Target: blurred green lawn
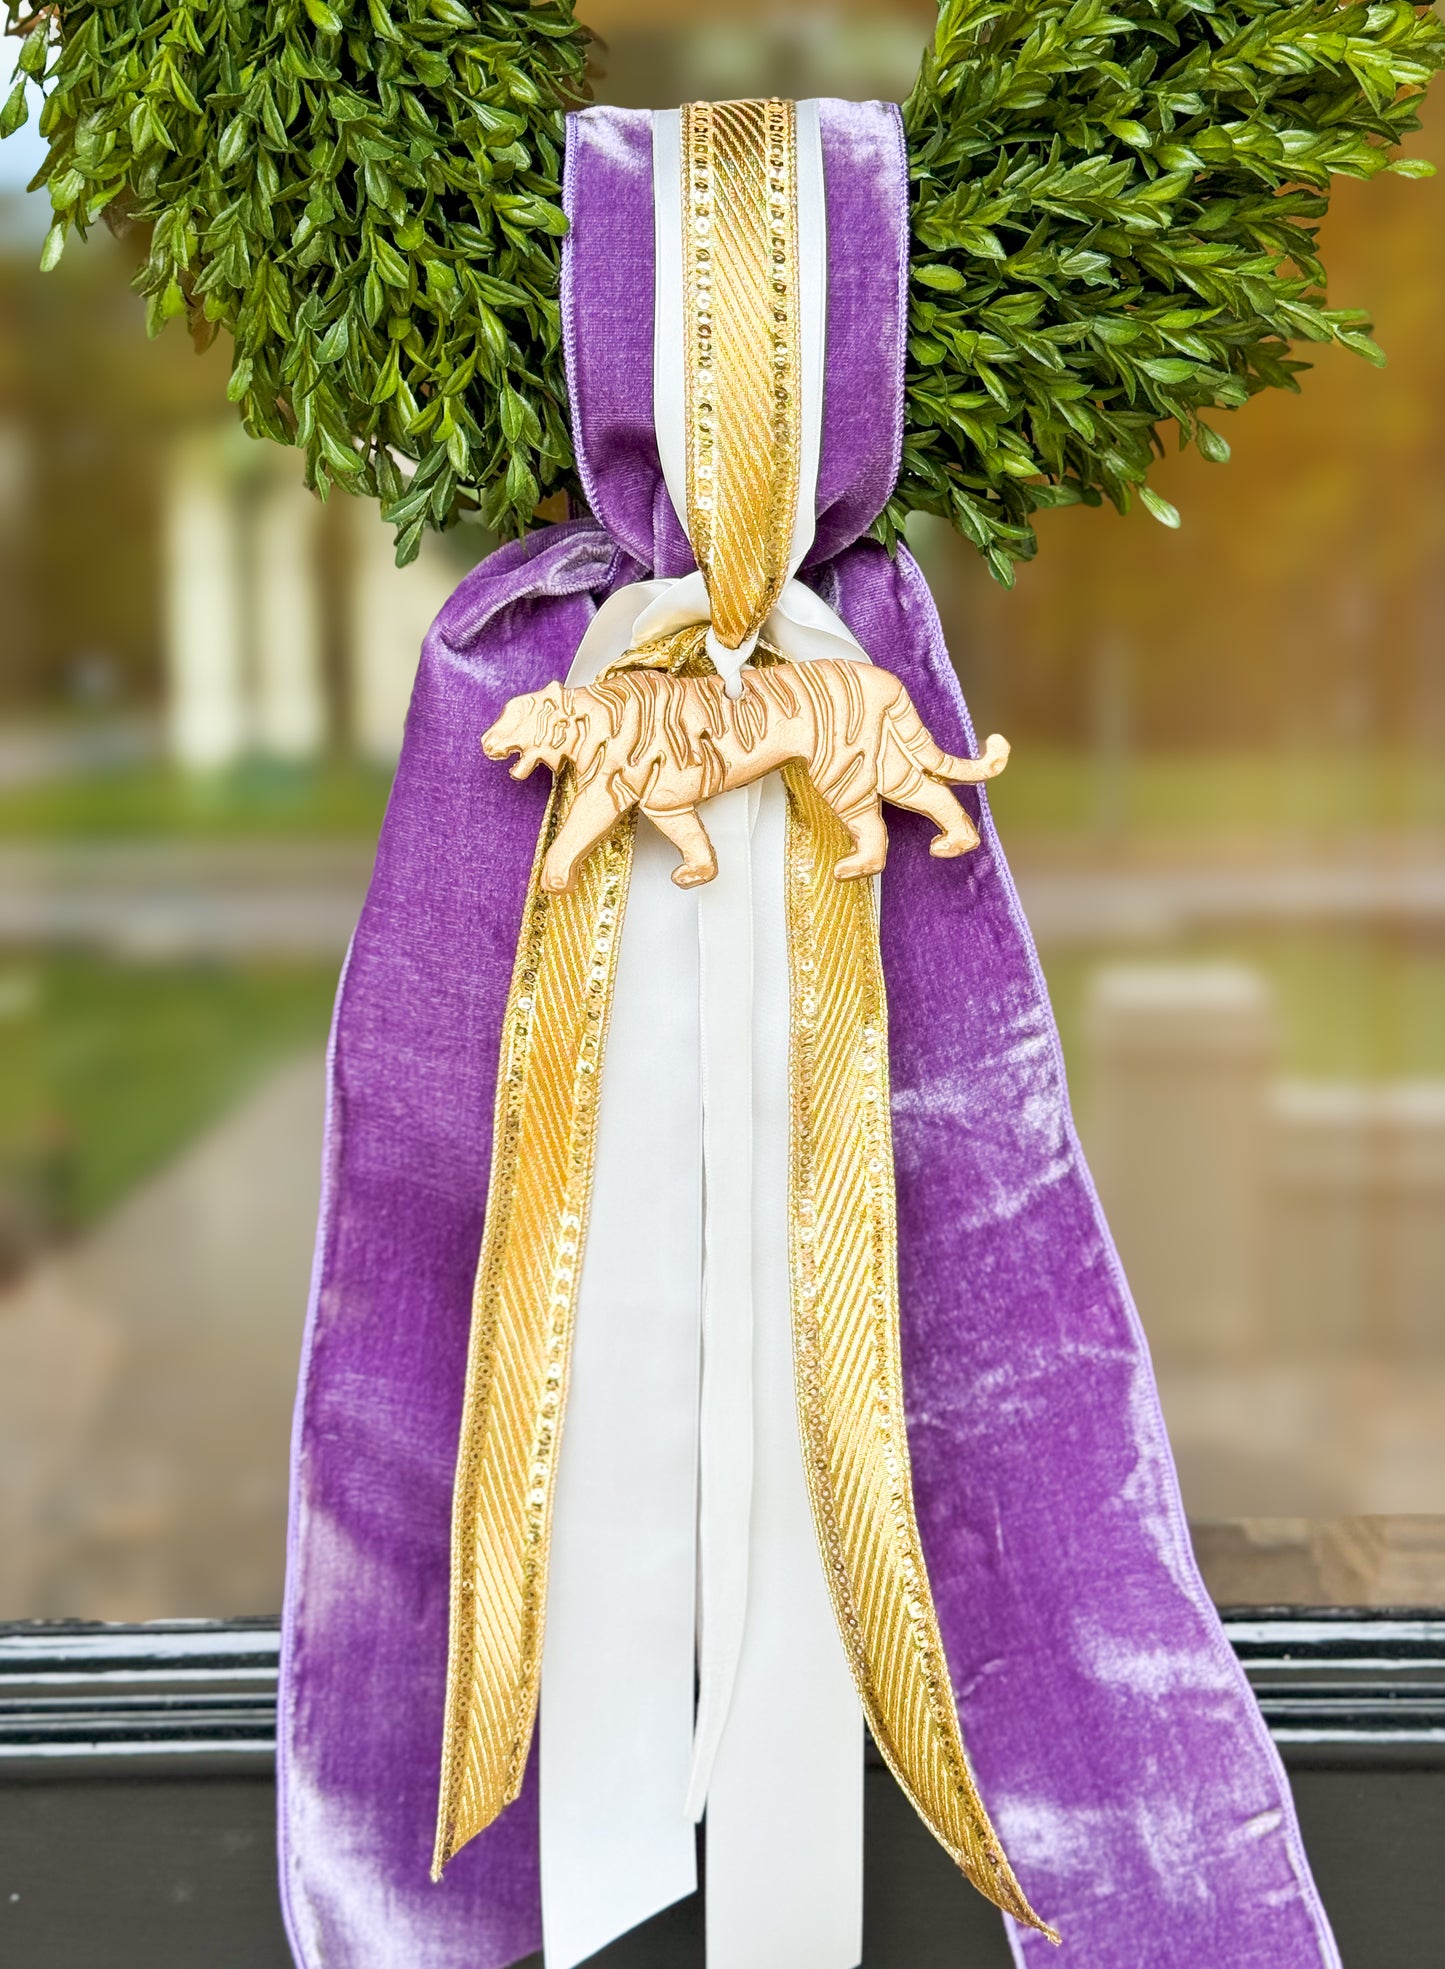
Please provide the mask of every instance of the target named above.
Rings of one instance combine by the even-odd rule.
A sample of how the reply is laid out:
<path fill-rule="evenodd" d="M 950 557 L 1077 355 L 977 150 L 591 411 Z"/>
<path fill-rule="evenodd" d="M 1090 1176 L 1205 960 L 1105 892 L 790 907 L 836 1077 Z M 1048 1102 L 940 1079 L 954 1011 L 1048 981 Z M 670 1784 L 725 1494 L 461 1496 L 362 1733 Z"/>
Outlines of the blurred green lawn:
<path fill-rule="evenodd" d="M 1151 852 L 1186 842 L 1205 846 L 1224 837 L 1273 837 L 1295 848 L 1316 840 L 1330 845 L 1363 831 L 1445 829 L 1445 777 L 1436 754 L 1375 749 L 1351 752 L 1153 753 L 1112 763 L 1087 753 L 1017 746 L 1007 772 L 990 787 L 990 801 L 1006 839 L 1023 834 L 1114 836 Z"/>
<path fill-rule="evenodd" d="M 1155 753 L 1114 762 L 1083 752 L 1019 745 L 1009 769 L 989 793 L 1000 822 L 1011 835 L 1125 836 L 1147 847 L 1191 839 L 1204 845 L 1226 835 L 1308 836 L 1331 842 L 1360 830 L 1445 829 L 1445 777 L 1433 755 L 1377 748 L 1353 753 Z M 390 776 L 382 767 L 337 760 L 313 768 L 254 763 L 202 778 L 156 763 L 0 790 L 0 840 L 279 834 L 374 836 L 384 811 Z"/>
<path fill-rule="evenodd" d="M 69 952 L 0 959 L 0 1176 L 49 1230 L 77 1230 L 110 1207 L 295 1051 L 324 1044 L 337 975 L 332 964 L 143 964 Z M 1312 931 L 1223 936 L 1176 946 L 1046 954 L 1046 969 L 1080 1111 L 1088 1107 L 1086 1008 L 1090 978 L 1103 961 L 1234 961 L 1251 965 L 1270 981 L 1278 998 L 1284 1070 L 1307 1077 L 1382 1078 L 1445 1074 L 1445 944 Z"/>
<path fill-rule="evenodd" d="M 1148 942 L 1104 952 L 1071 950 L 1043 953 L 1043 963 L 1067 1061 L 1076 1112 L 1086 1119 L 1091 1090 L 1087 1011 L 1091 983 L 1100 966 L 1110 963 L 1238 963 L 1257 971 L 1272 989 L 1277 1010 L 1280 1068 L 1286 1075 L 1310 1079 L 1371 1080 L 1445 1077 L 1445 938 L 1401 932 L 1311 929 L 1244 931 L 1167 943 Z"/>
<path fill-rule="evenodd" d="M 337 976 L 334 964 L 141 965 L 81 954 L 10 955 L 0 961 L 0 1171 L 18 1208 L 42 1235 L 77 1229 L 106 1209 L 247 1091 L 273 1066 L 301 1047 L 323 1043 Z"/>
<path fill-rule="evenodd" d="M 17 841 L 301 835 L 374 838 L 383 816 L 392 775 L 381 767 L 340 760 L 317 766 L 289 766 L 258 762 L 199 777 L 162 764 L 134 766 L 0 789 L 0 840 Z"/>
<path fill-rule="evenodd" d="M 0 955 L 0 1236 L 44 1237 L 85 1227 L 222 1114 L 289 1054 L 324 1043 L 338 970 L 331 962 L 141 963 L 86 952 L 10 952 Z M 383 814 L 391 775 L 379 768 L 339 761 L 308 769 L 252 764 L 200 779 L 161 765 L 132 766 L 0 790 L 0 842 L 11 844 L 134 840 L 374 839 Z"/>
<path fill-rule="evenodd" d="M 56 1230 L 90 1223 L 296 1049 L 323 1043 L 335 984 L 335 965 L 312 962 L 217 964 L 140 963 L 98 955 L 12 952 L 0 955 L 0 1188 Z M 1252 858 L 1341 853 L 1351 833 L 1431 832 L 1445 820 L 1445 783 L 1418 758 L 1372 754 L 1345 771 L 1335 758 L 1147 757 L 1108 781 L 1088 756 L 1021 751 L 993 794 L 1005 838 L 1019 859 L 1181 853 L 1193 861 L 1232 840 Z M 1445 935 L 1376 929 L 1241 931 L 1178 943 L 1044 955 L 1081 1109 L 1088 1101 L 1084 1016 L 1091 973 L 1110 959 L 1180 962 L 1226 959 L 1256 966 L 1273 985 L 1280 1008 L 1284 1070 L 1307 1076 L 1366 1078 L 1445 1074 Z M 271 837 L 373 839 L 385 806 L 386 773 L 342 762 L 307 771 L 251 766 L 201 782 L 156 765 L 0 791 L 0 841 Z"/>

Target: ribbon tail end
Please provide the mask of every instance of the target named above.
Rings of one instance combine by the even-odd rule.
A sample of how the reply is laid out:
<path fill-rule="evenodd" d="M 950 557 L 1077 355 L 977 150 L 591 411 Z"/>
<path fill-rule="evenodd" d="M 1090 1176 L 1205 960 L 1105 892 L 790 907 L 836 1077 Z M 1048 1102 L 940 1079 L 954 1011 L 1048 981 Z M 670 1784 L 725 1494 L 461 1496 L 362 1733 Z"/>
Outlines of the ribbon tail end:
<path fill-rule="evenodd" d="M 431 1884 L 439 1884 L 442 1880 L 446 1865 L 453 1855 L 454 1851 L 448 1827 L 439 1827 L 429 1873 Z"/>
<path fill-rule="evenodd" d="M 694 1740 L 693 1755 L 684 1805 L 685 1816 L 693 1824 L 700 1822 L 704 1816 L 721 1726 L 719 1722 L 715 1727 L 710 1717 L 702 1716 L 699 1720 Z"/>
<path fill-rule="evenodd" d="M 984 1895 L 1021 1926 L 1035 1930 L 1056 1946 L 1062 1943 L 1062 1935 L 1036 1913 L 1005 1861 L 1005 1879 L 1001 1882 L 990 1882 L 966 1864 L 961 1870 Z"/>

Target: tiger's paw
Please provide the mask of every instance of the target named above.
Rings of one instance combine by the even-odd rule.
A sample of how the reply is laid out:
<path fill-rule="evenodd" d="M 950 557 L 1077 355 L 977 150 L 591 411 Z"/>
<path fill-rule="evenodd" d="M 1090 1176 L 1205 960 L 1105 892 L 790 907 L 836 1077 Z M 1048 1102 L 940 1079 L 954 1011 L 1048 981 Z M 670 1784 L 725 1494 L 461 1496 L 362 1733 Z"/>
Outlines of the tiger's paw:
<path fill-rule="evenodd" d="M 980 843 L 980 834 L 970 823 L 966 828 L 956 828 L 947 833 L 936 836 L 930 844 L 929 851 L 934 858 L 956 858 L 973 851 Z"/>
<path fill-rule="evenodd" d="M 844 857 L 835 864 L 834 873 L 836 879 L 842 880 L 867 878 L 880 874 L 885 866 L 886 855 L 854 853 Z"/>
<path fill-rule="evenodd" d="M 673 871 L 671 879 L 676 886 L 683 889 L 688 889 L 702 885 L 713 880 L 717 873 L 716 860 L 701 864 L 683 863 Z"/>
<path fill-rule="evenodd" d="M 550 852 L 543 860 L 539 878 L 539 886 L 546 893 L 557 895 L 568 893 L 574 884 L 576 870 L 570 861 L 556 858 Z"/>

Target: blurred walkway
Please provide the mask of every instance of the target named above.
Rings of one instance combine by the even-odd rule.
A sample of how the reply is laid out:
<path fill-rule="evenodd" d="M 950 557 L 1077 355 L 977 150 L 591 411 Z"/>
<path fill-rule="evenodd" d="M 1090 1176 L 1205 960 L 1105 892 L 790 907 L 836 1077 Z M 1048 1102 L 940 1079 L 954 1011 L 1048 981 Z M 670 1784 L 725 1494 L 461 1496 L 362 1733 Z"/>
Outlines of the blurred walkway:
<path fill-rule="evenodd" d="M 1154 866 L 1049 865 L 1025 848 L 1013 861 L 1021 897 L 1038 941 L 1050 949 L 1105 948 L 1144 940 L 1162 944 L 1221 929 L 1291 930 L 1306 927 L 1420 928 L 1445 923 L 1445 863 L 1436 844 L 1422 844 L 1421 853 L 1400 855 L 1389 836 L 1376 843 L 1362 835 L 1340 859 L 1265 860 L 1255 865 L 1162 864 Z"/>
<path fill-rule="evenodd" d="M 88 947 L 124 956 L 177 959 L 249 955 L 331 958 L 344 952 L 365 893 L 374 854 L 371 841 L 277 840 L 205 842 L 154 841 L 0 844 L 0 944 Z"/>
<path fill-rule="evenodd" d="M 310 1055 L 284 1067 L 228 1118 L 77 1246 L 48 1262 L 0 1301 L 0 1619 L 10 1616 L 129 1618 L 272 1611 L 280 1605 L 290 1409 L 306 1299 L 319 1177 L 323 1092 L 323 1061 Z"/>
<path fill-rule="evenodd" d="M 335 956 L 344 951 L 366 888 L 375 849 L 370 840 L 270 840 L 0 843 L 0 944 L 83 946 L 125 955 L 189 958 L 222 955 Z M 1047 951 L 1112 947 L 1144 939 L 1160 943 L 1222 928 L 1439 926 L 1445 923 L 1445 865 L 1434 842 L 1360 836 L 1347 857 L 1238 861 L 1083 862 L 1024 838 L 1015 845 L 1014 870 L 1036 938 Z"/>
<path fill-rule="evenodd" d="M 0 1617 L 136 1618 L 273 1612 L 280 1606 L 290 1410 L 309 1273 L 322 1130 L 323 1062 L 311 1054 L 293 1061 L 87 1238 L 0 1299 Z M 1193 1518 L 1290 1520 L 1259 1537 L 1247 1527 L 1212 1527 L 1205 1545 L 1212 1580 L 1225 1597 L 1371 1598 L 1363 1559 L 1321 1561 L 1307 1523 L 1359 1513 L 1428 1512 L 1445 1493 L 1444 1363 L 1410 1364 L 1362 1355 L 1330 1359 L 1298 1354 L 1206 1366 L 1161 1358 L 1161 1386 Z M 1396 1560 L 1381 1575 L 1387 1597 L 1409 1597 L 1397 1581 L 1439 1577 L 1445 1539 L 1437 1518 L 1404 1573 Z"/>
<path fill-rule="evenodd" d="M 161 755 L 161 730 L 156 720 L 138 715 L 73 725 L 27 724 L 8 720 L 0 725 L 0 789 L 9 790 L 142 764 Z"/>
<path fill-rule="evenodd" d="M 1190 1516 L 1207 1520 L 1272 1516 L 1319 1520 L 1362 1514 L 1386 1516 L 1439 1513 L 1445 1498 L 1445 1361 L 1391 1359 L 1362 1352 L 1347 1357 L 1259 1356 L 1220 1365 L 1157 1359 L 1160 1391 Z M 1445 1541 L 1437 1539 L 1436 1580 L 1445 1579 Z"/>

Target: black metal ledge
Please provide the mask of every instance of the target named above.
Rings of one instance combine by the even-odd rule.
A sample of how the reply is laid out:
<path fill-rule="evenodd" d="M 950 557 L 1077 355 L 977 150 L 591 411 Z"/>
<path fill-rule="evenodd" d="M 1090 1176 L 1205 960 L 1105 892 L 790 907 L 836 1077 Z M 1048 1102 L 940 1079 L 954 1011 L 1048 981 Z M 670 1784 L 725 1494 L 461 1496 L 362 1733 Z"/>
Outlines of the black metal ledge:
<path fill-rule="evenodd" d="M 0 1780 L 6 1761 L 153 1757 L 269 1760 L 274 1754 L 279 1633 L 274 1620 L 182 1621 L 131 1626 L 26 1623 L 0 1627 Z M 1275 1738 L 1292 1763 L 1363 1759 L 1445 1766 L 1445 1614 L 1412 1610 L 1230 1609 L 1224 1621 Z"/>
<path fill-rule="evenodd" d="M 1226 1609 L 1225 1627 L 1244 1666 L 1276 1743 L 1292 1767 L 1445 1767 L 1445 1613 L 1410 1610 Z"/>
<path fill-rule="evenodd" d="M 274 1760 L 279 1631 L 273 1619 L 223 1622 L 189 1621 L 120 1626 L 79 1623 L 28 1623 L 0 1626 L 0 1783 L 21 1764 L 70 1759 L 218 1758 L 268 1766 Z"/>
<path fill-rule="evenodd" d="M 36 1624 L 0 1627 L 0 1963 L 14 1969 L 294 1969 L 280 1921 L 275 1863 L 273 1771 L 279 1634 L 274 1620 L 114 1626 Z M 1254 1609 L 1229 1610 L 1225 1624 L 1288 1766 L 1307 1847 L 1349 1969 L 1439 1969 L 1445 1912 L 1445 1612 Z M 867 1772 L 864 1969 L 1010 1969 L 999 1917 L 966 1887 L 881 1767 Z M 702 1914 L 694 1896 L 603 1951 L 596 1969 L 705 1969 Z"/>

